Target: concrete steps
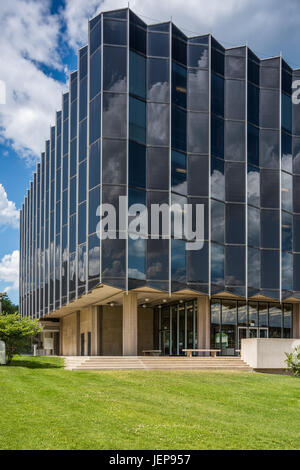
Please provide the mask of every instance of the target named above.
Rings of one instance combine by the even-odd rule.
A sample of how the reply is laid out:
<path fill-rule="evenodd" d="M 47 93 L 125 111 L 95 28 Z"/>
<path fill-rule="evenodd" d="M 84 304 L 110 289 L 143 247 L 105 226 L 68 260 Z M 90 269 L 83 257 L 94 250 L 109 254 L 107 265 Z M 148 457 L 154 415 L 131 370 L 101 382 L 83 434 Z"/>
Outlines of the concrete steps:
<path fill-rule="evenodd" d="M 195 357 L 191 358 L 181 357 L 149 357 L 139 356 L 135 357 L 115 356 L 98 356 L 86 357 L 65 357 L 65 368 L 69 370 L 232 370 L 253 371 L 248 365 L 238 357 L 219 357 L 215 358 L 209 357 Z"/>

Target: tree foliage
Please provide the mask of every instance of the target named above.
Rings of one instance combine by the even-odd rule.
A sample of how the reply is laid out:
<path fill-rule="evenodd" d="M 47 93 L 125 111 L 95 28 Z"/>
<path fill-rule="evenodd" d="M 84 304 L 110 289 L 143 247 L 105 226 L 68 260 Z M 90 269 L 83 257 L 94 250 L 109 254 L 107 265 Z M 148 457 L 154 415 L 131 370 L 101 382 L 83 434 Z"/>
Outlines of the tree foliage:
<path fill-rule="evenodd" d="M 4 341 L 6 345 L 7 363 L 10 363 L 14 354 L 21 353 L 29 338 L 34 336 L 39 333 L 42 329 L 39 323 L 39 320 L 32 320 L 31 318 L 27 317 L 22 318 L 19 314 L 16 313 L 8 315 L 0 315 L 0 340 Z"/>
<path fill-rule="evenodd" d="M 5 294 L 2 299 L 2 313 L 5 314 L 13 314 L 18 312 L 18 306 L 12 303 L 7 294 Z"/>
<path fill-rule="evenodd" d="M 295 349 L 291 354 L 286 353 L 287 358 L 286 361 L 288 370 L 294 374 L 296 376 L 300 377 L 300 346 L 296 347 Z"/>

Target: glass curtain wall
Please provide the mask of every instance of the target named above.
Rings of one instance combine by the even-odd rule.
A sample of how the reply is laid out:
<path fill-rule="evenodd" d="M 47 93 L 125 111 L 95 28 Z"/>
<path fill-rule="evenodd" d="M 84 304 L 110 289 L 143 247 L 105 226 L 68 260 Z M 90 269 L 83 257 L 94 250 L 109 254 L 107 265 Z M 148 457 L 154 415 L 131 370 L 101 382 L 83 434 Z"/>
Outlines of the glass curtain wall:
<path fill-rule="evenodd" d="M 260 302 L 250 302 L 231 300 L 211 300 L 211 348 L 221 350 L 221 355 L 228 356 L 235 356 L 240 354 L 241 344 L 241 339 L 252 338 L 292 338 L 292 324 L 293 308 L 292 304 L 284 304 Z"/>
<path fill-rule="evenodd" d="M 300 110 L 291 101 L 292 80 L 300 78 L 299 70 L 292 70 L 281 57 L 260 60 L 246 47 L 226 49 L 209 35 L 188 38 L 172 22 L 148 25 L 127 8 L 101 14 L 90 21 L 88 45 L 79 50 L 79 70 L 70 74 L 70 90 L 62 97 L 62 110 L 58 114 L 21 210 L 20 271 L 20 303 L 23 314 L 42 316 L 48 314 L 96 287 L 100 282 L 127 290 L 145 285 L 167 292 L 189 288 L 203 294 L 220 294 L 225 291 L 247 300 L 259 294 L 279 302 L 300 298 L 300 180 Z M 97 232 L 99 217 L 96 212 L 100 202 L 118 205 L 119 196 L 128 196 L 128 204 L 174 204 L 175 215 L 182 218 L 185 204 L 204 204 L 204 247 L 198 251 L 186 252 L 185 240 L 177 239 L 172 218 L 169 229 L 171 240 L 163 239 L 161 225 L 155 239 L 131 239 L 117 224 L 118 240 L 105 239 L 100 242 Z M 129 231 L 136 235 L 141 226 L 130 225 Z M 232 326 L 229 319 L 228 332 Z"/>

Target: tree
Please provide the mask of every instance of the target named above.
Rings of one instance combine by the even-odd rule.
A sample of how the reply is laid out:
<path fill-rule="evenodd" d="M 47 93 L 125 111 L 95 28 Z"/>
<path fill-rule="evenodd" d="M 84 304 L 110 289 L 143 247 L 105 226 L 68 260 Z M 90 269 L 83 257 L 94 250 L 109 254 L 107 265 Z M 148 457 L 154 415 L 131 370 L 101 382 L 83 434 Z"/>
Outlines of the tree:
<path fill-rule="evenodd" d="M 2 299 L 2 310 L 3 314 L 13 314 L 18 312 L 18 306 L 12 303 L 7 294 L 5 294 Z"/>
<path fill-rule="evenodd" d="M 13 355 L 21 352 L 25 345 L 27 340 L 42 331 L 42 328 L 39 323 L 39 320 L 32 320 L 31 318 L 27 317 L 22 318 L 19 314 L 15 313 L 14 314 L 4 315 L 0 315 L 0 340 L 4 341 L 6 345 L 7 364 L 10 364 L 12 359 Z"/>

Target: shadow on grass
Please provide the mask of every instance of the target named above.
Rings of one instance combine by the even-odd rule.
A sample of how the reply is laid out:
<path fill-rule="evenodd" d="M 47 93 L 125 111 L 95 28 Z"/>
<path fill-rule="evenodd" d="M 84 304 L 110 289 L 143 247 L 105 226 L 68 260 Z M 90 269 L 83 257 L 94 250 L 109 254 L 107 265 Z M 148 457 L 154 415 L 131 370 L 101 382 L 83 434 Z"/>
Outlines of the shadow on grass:
<path fill-rule="evenodd" d="M 56 360 L 44 358 L 44 359 L 35 357 L 35 358 L 22 359 L 14 358 L 11 363 L 7 366 L 10 367 L 24 367 L 32 369 L 59 369 L 64 368 L 64 363 L 60 360 Z"/>

